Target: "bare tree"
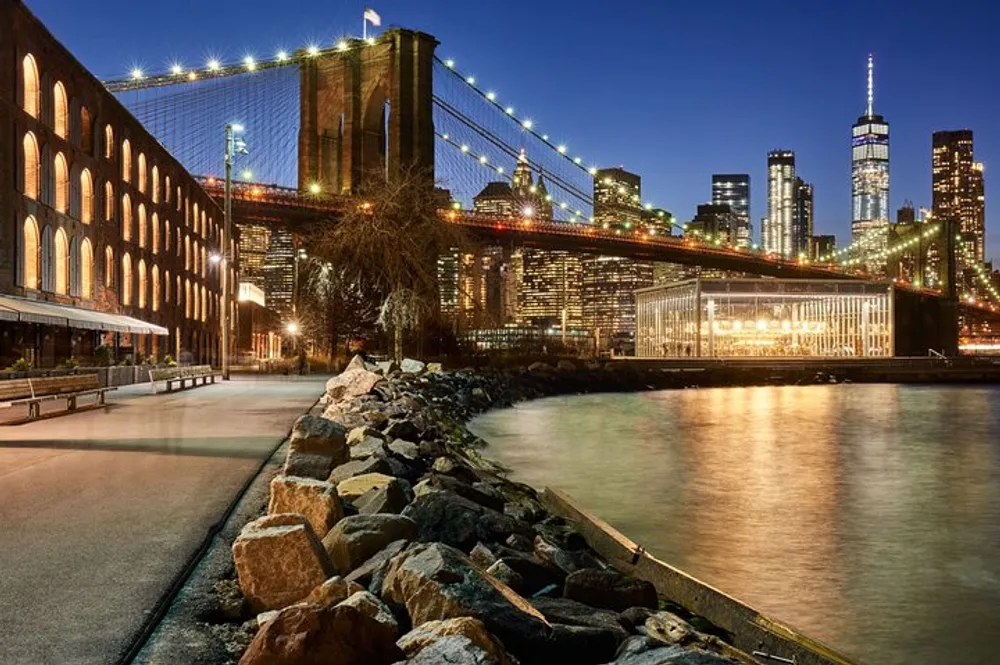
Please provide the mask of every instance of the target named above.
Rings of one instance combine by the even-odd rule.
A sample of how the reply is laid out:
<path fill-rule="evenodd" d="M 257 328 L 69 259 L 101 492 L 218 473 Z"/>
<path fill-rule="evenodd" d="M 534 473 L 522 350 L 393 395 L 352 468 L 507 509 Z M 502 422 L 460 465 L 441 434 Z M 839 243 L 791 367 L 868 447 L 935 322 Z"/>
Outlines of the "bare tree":
<path fill-rule="evenodd" d="M 333 362 L 338 361 L 338 344 L 342 339 L 345 343 L 345 350 L 351 339 L 362 335 L 374 329 L 378 318 L 380 294 L 372 289 L 370 284 L 352 278 L 343 268 L 339 268 L 330 263 L 313 258 L 301 269 L 304 276 L 302 290 L 300 294 L 300 322 L 306 332 L 314 339 L 325 345 Z"/>
<path fill-rule="evenodd" d="M 429 313 L 437 310 L 437 258 L 448 250 L 466 248 L 469 243 L 465 231 L 442 213 L 449 201 L 433 185 L 433 179 L 425 172 L 415 168 L 404 168 L 387 178 L 373 175 L 366 180 L 355 203 L 338 218 L 315 229 L 311 236 L 311 252 L 342 271 L 344 278 L 365 284 L 383 294 L 379 324 L 393 332 L 395 359 L 402 360 L 402 332 L 419 326 Z"/>

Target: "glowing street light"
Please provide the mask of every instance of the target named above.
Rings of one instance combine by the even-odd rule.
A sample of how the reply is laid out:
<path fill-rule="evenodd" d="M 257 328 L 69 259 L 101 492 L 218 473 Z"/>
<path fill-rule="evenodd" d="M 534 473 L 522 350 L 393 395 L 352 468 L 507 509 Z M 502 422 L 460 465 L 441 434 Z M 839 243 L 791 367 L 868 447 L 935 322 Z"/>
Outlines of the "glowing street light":
<path fill-rule="evenodd" d="M 212 58 L 207 63 L 207 68 L 209 71 L 216 72 L 221 68 L 221 64 L 219 60 Z"/>
<path fill-rule="evenodd" d="M 288 55 L 286 51 L 284 50 L 279 50 L 276 55 L 276 59 L 280 62 L 284 62 L 288 59 Z"/>
<path fill-rule="evenodd" d="M 132 79 L 137 80 L 141 80 L 143 77 L 143 71 L 137 67 L 132 69 L 131 74 Z"/>
<path fill-rule="evenodd" d="M 183 67 L 179 63 L 175 63 L 171 65 L 171 73 L 176 76 L 183 74 Z"/>
<path fill-rule="evenodd" d="M 308 188 L 310 193 L 315 195 L 321 193 L 321 188 L 320 184 L 316 182 L 310 183 Z"/>
<path fill-rule="evenodd" d="M 306 51 L 309 56 L 315 56 L 319 54 L 319 46 L 311 44 L 307 47 Z"/>
<path fill-rule="evenodd" d="M 257 65 L 255 60 L 252 56 L 248 55 L 244 59 L 244 64 L 249 71 L 254 71 Z"/>
<path fill-rule="evenodd" d="M 289 334 L 294 335 L 298 332 L 299 327 L 296 322 L 289 322 L 286 327 Z"/>

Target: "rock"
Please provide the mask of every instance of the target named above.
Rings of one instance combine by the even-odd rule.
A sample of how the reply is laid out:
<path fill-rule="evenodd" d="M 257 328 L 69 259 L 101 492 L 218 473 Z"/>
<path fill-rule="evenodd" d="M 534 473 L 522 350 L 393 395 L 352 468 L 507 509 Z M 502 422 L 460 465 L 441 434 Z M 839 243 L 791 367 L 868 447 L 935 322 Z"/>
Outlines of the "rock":
<path fill-rule="evenodd" d="M 385 458 L 387 454 L 385 444 L 382 440 L 371 437 L 349 448 L 350 460 L 364 460 L 376 456 L 381 458 Z"/>
<path fill-rule="evenodd" d="M 270 499 L 268 507 L 268 514 L 296 513 L 304 516 L 316 534 L 325 535 L 344 515 L 343 506 L 334 484 L 314 479 L 290 476 L 277 476 L 270 482 Z"/>
<path fill-rule="evenodd" d="M 364 360 L 360 355 L 356 354 L 352 358 L 346 367 L 344 371 L 362 370 L 367 369 L 366 364 Z"/>
<path fill-rule="evenodd" d="M 536 560 L 533 556 L 495 544 L 487 546 L 479 542 L 472 552 L 476 555 L 475 563 L 485 570 L 500 559 L 523 579 L 523 586 L 521 593 L 530 596 L 545 588 L 555 585 L 561 588 L 561 582 L 565 575 L 559 571 Z"/>
<path fill-rule="evenodd" d="M 507 564 L 502 560 L 498 560 L 488 567 L 485 572 L 508 586 L 516 592 L 520 592 L 524 584 L 523 578 Z"/>
<path fill-rule="evenodd" d="M 426 370 L 429 373 L 440 373 L 442 370 L 442 364 L 437 362 L 427 363 Z"/>
<path fill-rule="evenodd" d="M 355 427 L 348 433 L 346 441 L 349 447 L 353 447 L 364 442 L 370 438 L 375 438 L 384 442 L 387 440 L 384 434 L 378 430 L 367 426 Z"/>
<path fill-rule="evenodd" d="M 451 637 L 460 637 L 482 652 L 488 660 L 484 660 L 481 655 L 478 660 L 468 661 L 474 663 L 496 663 L 502 665 L 508 665 L 510 660 L 498 640 L 489 633 L 482 622 L 472 617 L 458 617 L 449 619 L 429 621 L 416 627 L 398 640 L 397 644 L 410 659 L 444 639 Z M 429 663 L 448 663 L 465 661 L 449 659 L 445 656 L 439 656 L 438 661 L 424 659 Z M 472 651 L 463 643 L 460 650 L 466 652 Z"/>
<path fill-rule="evenodd" d="M 650 637 L 669 645 L 676 644 L 685 645 L 697 639 L 698 635 L 696 630 L 685 620 L 667 611 L 660 611 L 648 617 L 644 625 L 644 633 Z"/>
<path fill-rule="evenodd" d="M 417 525 L 409 518 L 397 515 L 379 514 L 377 515 L 357 515 L 344 518 L 324 537 L 322 543 L 329 555 L 337 572 L 346 575 L 390 543 L 397 540 L 413 540 L 417 533 Z"/>
<path fill-rule="evenodd" d="M 435 460 L 432 466 L 432 470 L 442 474 L 450 474 L 455 470 L 458 465 L 451 457 L 443 456 Z"/>
<path fill-rule="evenodd" d="M 400 370 L 406 373 L 418 374 L 423 372 L 426 367 L 425 363 L 414 359 L 404 358 L 400 365 Z"/>
<path fill-rule="evenodd" d="M 330 474 L 329 482 L 337 484 L 349 478 L 360 475 L 372 473 L 377 473 L 388 474 L 390 470 L 388 465 L 384 459 L 375 457 L 370 457 L 366 459 L 357 459 L 335 467 Z"/>
<path fill-rule="evenodd" d="M 566 359 L 561 359 L 563 360 L 559 360 L 556 366 L 557 370 L 564 371 L 575 371 L 577 368 L 575 364 L 571 361 Z"/>
<path fill-rule="evenodd" d="M 582 569 L 598 567 L 599 563 L 587 550 L 563 550 L 547 542 L 540 536 L 536 536 L 533 545 L 536 558 L 567 575 Z"/>
<path fill-rule="evenodd" d="M 409 542 L 403 538 L 390 543 L 348 574 L 346 579 L 367 587 L 371 582 L 374 575 L 379 568 L 388 563 L 390 559 L 398 554 L 405 549 Z"/>
<path fill-rule="evenodd" d="M 621 612 L 633 607 L 657 608 L 658 602 L 657 592 L 653 584 L 645 580 L 623 575 L 615 571 L 587 568 L 567 574 L 564 585 L 564 597 L 572 599 L 593 607 L 605 608 Z"/>
<path fill-rule="evenodd" d="M 368 394 L 382 378 L 377 374 L 366 369 L 360 369 L 356 368 L 345 372 L 328 380 L 326 384 L 326 393 L 333 400 L 341 400 Z"/>
<path fill-rule="evenodd" d="M 331 607 L 340 603 L 356 592 L 363 591 L 363 587 L 355 582 L 348 581 L 339 576 L 334 576 L 325 581 L 311 592 L 302 602 L 322 605 Z"/>
<path fill-rule="evenodd" d="M 493 552 L 484 544 L 479 541 L 469 553 L 469 558 L 473 563 L 481 568 L 486 569 L 498 561 L 498 556 Z"/>
<path fill-rule="evenodd" d="M 530 364 L 527 368 L 529 372 L 536 373 L 546 373 L 551 372 L 555 369 L 550 365 L 543 362 L 535 362 Z"/>
<path fill-rule="evenodd" d="M 419 455 L 423 458 L 437 458 L 446 454 L 447 450 L 446 446 L 442 442 L 435 440 L 423 440 L 419 442 L 418 447 Z"/>
<path fill-rule="evenodd" d="M 619 616 L 626 626 L 632 632 L 638 632 L 639 628 L 644 628 L 645 621 L 656 612 L 648 608 L 640 607 L 632 607 L 622 612 Z"/>
<path fill-rule="evenodd" d="M 236 621 L 243 617 L 247 603 L 237 581 L 229 579 L 221 579 L 213 585 L 214 595 L 218 602 L 218 611 L 219 615 L 223 620 L 230 621 Z"/>
<path fill-rule="evenodd" d="M 445 490 L 449 490 L 468 500 L 490 509 L 500 512 L 504 511 L 505 503 L 501 495 L 487 493 L 455 478 L 446 475 L 432 474 L 427 480 L 432 487 Z"/>
<path fill-rule="evenodd" d="M 533 524 L 536 532 L 547 541 L 560 549 L 569 550 L 581 550 L 587 548 L 587 542 L 574 523 L 559 516 L 551 515 Z"/>
<path fill-rule="evenodd" d="M 396 439 L 388 445 L 388 449 L 392 452 L 407 460 L 412 461 L 419 458 L 419 447 L 415 444 L 409 441 L 402 439 Z"/>
<path fill-rule="evenodd" d="M 598 665 L 614 658 L 620 641 L 613 632 L 599 628 L 553 624 L 551 633 L 546 643 L 537 650 L 536 662 L 563 662 L 578 665 Z"/>
<path fill-rule="evenodd" d="M 249 523 L 244 527 L 232 546 L 232 553 L 241 588 L 252 609 L 257 612 L 284 607 L 303 598 L 334 573 L 333 564 L 304 516 L 283 514 L 269 516 Z"/>
<path fill-rule="evenodd" d="M 597 609 L 570 599 L 538 597 L 529 599 L 532 606 L 541 612 L 550 623 L 597 628 L 609 631 L 615 634 L 619 643 L 625 640 L 629 635 L 628 625 L 618 613 L 609 610 Z"/>
<path fill-rule="evenodd" d="M 684 647 L 677 645 L 668 646 L 657 640 L 644 636 L 631 636 L 619 647 L 612 665 L 732 665 L 732 661 L 701 649 Z"/>
<path fill-rule="evenodd" d="M 388 607 L 379 599 L 367 591 L 363 590 L 359 590 L 340 603 L 341 605 L 354 607 L 367 616 L 391 628 L 398 637 L 399 627 L 397 621 Z"/>
<path fill-rule="evenodd" d="M 384 433 L 390 440 L 399 438 L 407 440 L 420 440 L 422 428 L 418 428 L 410 418 L 391 419 L 388 426 L 384 429 Z"/>
<path fill-rule="evenodd" d="M 406 661 L 406 665 L 501 665 L 501 661 L 495 659 L 468 638 L 463 636 L 448 636 L 439 639 L 421 651 L 412 658 Z"/>
<path fill-rule="evenodd" d="M 504 543 L 509 547 L 520 552 L 533 553 L 533 545 L 532 540 L 520 534 L 511 534 Z"/>
<path fill-rule="evenodd" d="M 319 480 L 327 479 L 335 463 L 334 458 L 324 455 L 300 452 L 289 449 L 282 471 L 282 475 L 311 478 Z"/>
<path fill-rule="evenodd" d="M 339 482 L 336 486 L 337 492 L 341 498 L 353 502 L 370 490 L 377 488 L 385 487 L 390 481 L 395 480 L 393 476 L 380 473 L 368 473 L 351 477 Z"/>
<path fill-rule="evenodd" d="M 316 415 L 306 414 L 299 417 L 293 425 L 289 443 L 290 449 L 308 453 L 326 455 L 346 462 L 346 429 L 339 423 Z"/>
<path fill-rule="evenodd" d="M 427 478 L 417 483 L 413 488 L 414 497 L 419 497 L 434 492 L 443 491 L 431 485 L 430 479 Z"/>
<path fill-rule="evenodd" d="M 403 659 L 404 655 L 395 643 L 396 635 L 392 628 L 368 616 L 356 607 L 342 604 L 332 607 L 307 604 L 299 604 L 285 608 L 273 619 L 263 624 L 240 661 L 240 665 L 389 665 Z"/>
<path fill-rule="evenodd" d="M 551 630 L 540 613 L 507 586 L 479 572 L 459 550 L 441 543 L 416 544 L 391 560 L 382 588 L 382 598 L 388 602 L 405 606 L 414 625 L 419 626 L 428 621 L 471 616 L 483 622 L 487 630 L 498 637 L 511 653 L 520 659 L 523 654 L 530 654 L 532 647 L 544 642 Z"/>
<path fill-rule="evenodd" d="M 419 527 L 418 540 L 422 542 L 442 542 L 468 552 L 478 542 L 504 541 L 511 533 L 531 534 L 531 528 L 503 514 L 472 502 L 450 491 L 442 491 L 425 494 L 417 498 L 403 511 L 403 515 L 412 518 Z"/>
<path fill-rule="evenodd" d="M 378 368 L 383 374 L 383 375 L 388 376 L 390 373 L 400 371 L 400 366 L 394 361 L 381 361 L 376 364 Z"/>
<path fill-rule="evenodd" d="M 375 487 L 356 499 L 354 504 L 360 514 L 391 513 L 398 514 L 408 505 L 409 501 L 402 481 L 394 478 L 382 487 Z"/>

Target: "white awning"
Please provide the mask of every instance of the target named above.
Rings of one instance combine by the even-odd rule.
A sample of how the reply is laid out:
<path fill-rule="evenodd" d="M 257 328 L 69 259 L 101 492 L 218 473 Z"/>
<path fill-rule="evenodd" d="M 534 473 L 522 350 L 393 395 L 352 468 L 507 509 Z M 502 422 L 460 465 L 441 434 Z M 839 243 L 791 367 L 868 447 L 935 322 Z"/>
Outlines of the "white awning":
<path fill-rule="evenodd" d="M 161 335 L 166 336 L 170 333 L 166 328 L 131 317 L 47 302 L 27 299 L 13 296 L 0 296 L 0 319 L 91 330 Z"/>

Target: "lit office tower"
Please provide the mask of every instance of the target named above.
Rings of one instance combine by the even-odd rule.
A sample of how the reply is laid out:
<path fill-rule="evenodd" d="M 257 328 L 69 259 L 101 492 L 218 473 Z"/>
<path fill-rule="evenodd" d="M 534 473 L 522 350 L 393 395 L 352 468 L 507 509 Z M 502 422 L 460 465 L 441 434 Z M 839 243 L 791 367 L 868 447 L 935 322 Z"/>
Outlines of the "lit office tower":
<path fill-rule="evenodd" d="M 852 127 L 852 243 L 862 243 L 865 254 L 886 248 L 889 219 L 889 126 L 883 117 L 874 113 L 873 60 L 868 56 L 867 97 L 866 111 Z"/>
<path fill-rule="evenodd" d="M 776 150 L 768 153 L 767 161 L 768 169 L 768 199 L 767 203 L 768 213 L 762 224 L 762 247 L 766 252 L 786 256 L 793 256 L 795 244 L 794 223 L 797 195 L 794 152 L 787 150 Z"/>
<path fill-rule="evenodd" d="M 251 283 L 264 290 L 266 285 L 263 269 L 270 242 L 271 232 L 270 228 L 264 225 L 256 224 L 237 224 L 239 265 L 239 281 Z"/>
<path fill-rule="evenodd" d="M 286 319 L 294 314 L 294 294 L 296 274 L 296 254 L 294 236 L 290 231 L 279 228 L 272 228 L 267 250 L 261 269 L 264 279 L 265 300 L 267 307 Z"/>
<path fill-rule="evenodd" d="M 975 162 L 973 156 L 973 131 L 967 130 L 940 131 L 933 133 L 932 148 L 932 211 L 934 218 L 955 223 L 964 247 L 978 265 L 985 260 L 985 208 L 983 170 L 982 163 Z M 966 285 L 973 286 L 970 262 L 959 252 L 957 265 L 963 272 Z"/>
<path fill-rule="evenodd" d="M 752 227 L 750 221 L 750 174 L 712 174 L 712 205 L 729 205 L 730 209 L 737 217 L 737 225 L 735 229 L 735 244 L 739 247 L 749 247 L 752 243 Z"/>
<path fill-rule="evenodd" d="M 582 259 L 582 297 L 584 326 L 597 333 L 600 346 L 607 346 L 615 335 L 633 335 L 635 330 L 635 290 L 651 285 L 653 281 L 653 269 L 652 264 L 618 257 L 587 255 Z M 598 170 L 594 182 L 594 223 L 606 228 L 628 230 L 641 224 L 643 220 L 641 201 L 641 177 L 622 168 L 609 168 Z"/>
<path fill-rule="evenodd" d="M 800 178 L 796 178 L 796 196 L 795 200 L 794 231 L 792 254 L 796 256 L 803 255 L 808 257 L 810 239 L 813 235 L 814 225 L 813 202 L 813 185 L 804 181 Z"/>

